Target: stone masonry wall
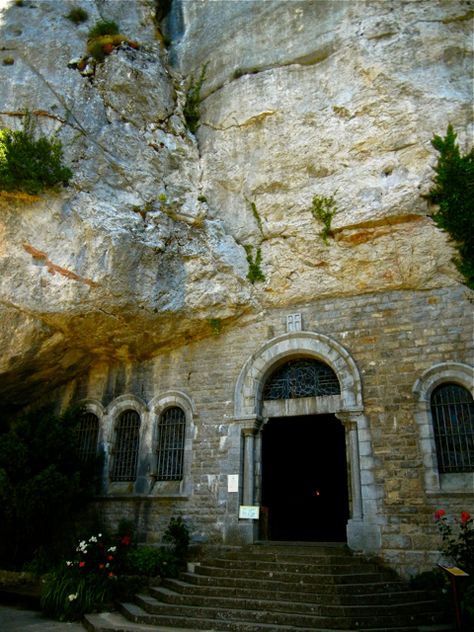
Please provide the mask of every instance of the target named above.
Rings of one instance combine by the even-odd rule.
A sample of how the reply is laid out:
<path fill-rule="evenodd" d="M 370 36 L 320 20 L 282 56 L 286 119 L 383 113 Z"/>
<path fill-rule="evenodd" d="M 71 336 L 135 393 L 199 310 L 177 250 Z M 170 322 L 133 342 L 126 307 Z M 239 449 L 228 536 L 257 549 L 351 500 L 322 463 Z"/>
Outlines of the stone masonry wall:
<path fill-rule="evenodd" d="M 372 447 L 370 457 L 374 459 L 375 484 L 382 537 L 382 558 L 407 574 L 428 567 L 439 558 L 437 550 L 439 544 L 432 516 L 437 506 L 456 513 L 473 505 L 474 493 L 426 494 L 419 431 L 414 419 L 416 403 L 412 389 L 421 374 L 435 364 L 448 361 L 467 362 L 472 358 L 472 342 L 470 334 L 471 307 L 463 287 L 415 292 L 395 292 L 319 300 L 291 309 L 302 313 L 303 330 L 318 332 L 333 338 L 347 349 L 356 363 L 362 376 L 364 408 L 369 422 Z M 223 330 L 204 341 L 193 343 L 140 365 L 91 368 L 88 381 L 68 389 L 67 398 L 91 398 L 99 400 L 106 406 L 118 396 L 131 392 L 146 402 L 166 391 L 178 389 L 192 398 L 195 408 L 191 479 L 185 499 L 142 497 L 109 499 L 102 507 L 105 515 L 115 523 L 121 514 L 137 521 L 143 537 L 151 542 L 158 540 L 171 515 L 181 514 L 190 523 L 195 541 L 219 544 L 228 539 L 237 520 L 238 494 L 227 493 L 227 475 L 240 472 L 240 433 L 233 425 L 233 393 L 239 373 L 249 356 L 270 339 L 286 332 L 286 309 L 264 312 L 251 324 L 238 329 Z"/>

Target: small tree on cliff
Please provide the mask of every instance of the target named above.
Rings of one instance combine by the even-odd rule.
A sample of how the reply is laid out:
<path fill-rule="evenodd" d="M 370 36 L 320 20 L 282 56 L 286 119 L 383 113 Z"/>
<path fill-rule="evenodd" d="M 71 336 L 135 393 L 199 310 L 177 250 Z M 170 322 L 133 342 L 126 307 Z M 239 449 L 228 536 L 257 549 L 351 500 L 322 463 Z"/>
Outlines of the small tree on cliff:
<path fill-rule="evenodd" d="M 431 142 L 433 146 L 440 154 L 437 163 L 434 168 L 436 174 L 433 179 L 434 185 L 426 196 L 429 201 L 439 206 L 438 210 L 431 215 L 437 226 L 448 233 L 455 243 L 459 255 L 454 259 L 455 265 L 464 277 L 467 285 L 474 290 L 474 148 L 462 156 L 456 141 L 457 135 L 449 124 L 445 138 L 435 135 Z"/>

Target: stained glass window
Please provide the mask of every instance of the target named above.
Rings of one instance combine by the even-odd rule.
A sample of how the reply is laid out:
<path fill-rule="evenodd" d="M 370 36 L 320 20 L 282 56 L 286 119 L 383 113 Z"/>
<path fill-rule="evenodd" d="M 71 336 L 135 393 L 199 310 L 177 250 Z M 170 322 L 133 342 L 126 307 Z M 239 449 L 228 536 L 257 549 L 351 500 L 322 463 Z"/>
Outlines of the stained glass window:
<path fill-rule="evenodd" d="M 291 399 L 295 398 L 333 395 L 340 394 L 340 386 L 337 376 L 329 366 L 320 361 L 307 359 L 288 361 L 275 371 L 266 382 L 263 393 L 263 400 Z"/>

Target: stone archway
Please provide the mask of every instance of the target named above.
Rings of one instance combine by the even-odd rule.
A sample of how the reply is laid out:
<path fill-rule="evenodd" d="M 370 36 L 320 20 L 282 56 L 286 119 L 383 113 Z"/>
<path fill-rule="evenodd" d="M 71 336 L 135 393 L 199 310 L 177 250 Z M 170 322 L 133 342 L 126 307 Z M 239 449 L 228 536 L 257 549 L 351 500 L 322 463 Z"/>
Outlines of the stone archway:
<path fill-rule="evenodd" d="M 347 525 L 347 538 L 349 546 L 355 550 L 371 552 L 380 549 L 380 532 L 376 518 L 376 499 L 371 442 L 367 420 L 364 414 L 362 394 L 362 385 L 357 365 L 347 350 L 339 343 L 328 336 L 312 332 L 297 331 L 288 333 L 270 340 L 249 358 L 242 369 L 236 384 L 234 396 L 234 422 L 240 426 L 243 443 L 242 486 L 242 505 L 252 505 L 258 501 L 259 460 L 255 446 L 258 441 L 260 429 L 268 411 L 262 395 L 265 381 L 277 365 L 290 359 L 303 357 L 317 359 L 330 366 L 338 378 L 341 389 L 340 395 L 305 398 L 303 414 L 334 413 L 344 426 L 346 435 L 347 461 L 349 471 L 350 505 L 350 518 Z M 297 415 L 302 413 L 300 400 L 284 400 L 280 405 L 279 416 Z M 243 539 L 250 541 L 255 540 L 255 524 L 242 522 L 240 526 Z"/>

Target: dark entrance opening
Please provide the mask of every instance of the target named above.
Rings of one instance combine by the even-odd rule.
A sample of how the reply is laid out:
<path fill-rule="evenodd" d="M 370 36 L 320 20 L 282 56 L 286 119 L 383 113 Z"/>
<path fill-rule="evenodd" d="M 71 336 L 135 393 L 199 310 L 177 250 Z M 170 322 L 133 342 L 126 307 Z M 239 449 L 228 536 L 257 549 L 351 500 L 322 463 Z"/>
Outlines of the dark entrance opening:
<path fill-rule="evenodd" d="M 323 541 L 334 542 L 346 540 L 346 524 L 349 516 L 348 503 L 347 470 L 344 427 L 334 415 L 271 418 L 262 431 L 262 504 L 268 512 L 268 538 L 272 540 L 307 541 Z"/>

